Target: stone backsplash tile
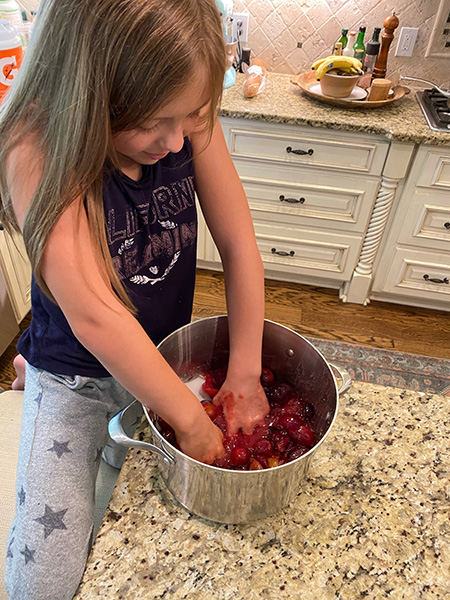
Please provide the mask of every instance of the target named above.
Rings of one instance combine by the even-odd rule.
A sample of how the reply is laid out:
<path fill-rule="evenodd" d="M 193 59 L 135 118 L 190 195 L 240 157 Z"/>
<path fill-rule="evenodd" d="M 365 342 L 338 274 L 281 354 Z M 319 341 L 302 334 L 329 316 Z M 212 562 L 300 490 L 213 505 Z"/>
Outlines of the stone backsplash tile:
<path fill-rule="evenodd" d="M 362 24 L 367 27 L 366 40 L 370 38 L 374 27 L 382 27 L 384 19 L 395 10 L 400 22 L 390 49 L 388 63 L 388 76 L 396 83 L 400 74 L 425 78 L 445 87 L 450 86 L 450 59 L 424 58 L 441 0 L 234 0 L 234 8 L 235 12 L 245 12 L 249 14 L 249 44 L 253 54 L 264 59 L 269 70 L 287 74 L 303 72 L 309 69 L 312 61 L 330 53 L 342 27 L 357 30 Z M 412 58 L 395 57 L 395 50 L 399 37 L 401 27 L 419 27 L 419 33 Z M 450 0 L 444 0 L 447 4 L 450 14 Z"/>

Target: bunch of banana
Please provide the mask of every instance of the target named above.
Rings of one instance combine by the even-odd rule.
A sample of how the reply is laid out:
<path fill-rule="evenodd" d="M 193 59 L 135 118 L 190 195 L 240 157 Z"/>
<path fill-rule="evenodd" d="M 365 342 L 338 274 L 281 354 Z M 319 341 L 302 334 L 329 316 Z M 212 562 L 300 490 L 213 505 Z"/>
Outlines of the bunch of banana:
<path fill-rule="evenodd" d="M 324 74 L 333 69 L 337 69 L 353 75 L 361 75 L 363 74 L 361 61 L 353 57 L 332 55 L 316 61 L 312 64 L 312 69 L 316 70 L 316 79 L 320 81 L 320 80 Z"/>

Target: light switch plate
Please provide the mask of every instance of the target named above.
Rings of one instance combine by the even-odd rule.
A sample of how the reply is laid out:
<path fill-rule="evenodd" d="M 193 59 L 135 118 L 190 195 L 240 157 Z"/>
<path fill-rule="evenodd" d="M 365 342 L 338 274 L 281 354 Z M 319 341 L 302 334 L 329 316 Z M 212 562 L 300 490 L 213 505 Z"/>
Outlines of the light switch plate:
<path fill-rule="evenodd" d="M 408 27 L 402 27 L 400 33 L 400 34 L 395 53 L 395 56 L 411 57 L 413 52 L 414 46 L 417 38 L 418 32 L 418 28 Z"/>

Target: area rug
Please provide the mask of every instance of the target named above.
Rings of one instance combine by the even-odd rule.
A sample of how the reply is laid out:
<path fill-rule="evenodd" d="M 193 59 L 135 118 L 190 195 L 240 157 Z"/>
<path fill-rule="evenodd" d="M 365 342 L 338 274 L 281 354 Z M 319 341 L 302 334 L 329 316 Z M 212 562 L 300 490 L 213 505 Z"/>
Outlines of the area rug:
<path fill-rule="evenodd" d="M 327 360 L 345 368 L 354 381 L 372 383 L 450 397 L 450 360 L 430 357 L 387 350 L 349 343 L 330 340 L 325 340 L 309 336 L 305 336 L 323 355 Z M 11 357 L 10 361 L 0 360 L 0 393 L 6 389 L 10 389 L 10 385 L 16 375 L 13 367 Z"/>
<path fill-rule="evenodd" d="M 386 386 L 406 389 L 444 396 L 450 396 L 450 360 L 430 357 L 387 350 L 337 341 L 320 339 L 308 336 L 307 338 L 324 356 L 329 361 L 343 367 L 347 370 L 354 381 L 373 383 Z"/>

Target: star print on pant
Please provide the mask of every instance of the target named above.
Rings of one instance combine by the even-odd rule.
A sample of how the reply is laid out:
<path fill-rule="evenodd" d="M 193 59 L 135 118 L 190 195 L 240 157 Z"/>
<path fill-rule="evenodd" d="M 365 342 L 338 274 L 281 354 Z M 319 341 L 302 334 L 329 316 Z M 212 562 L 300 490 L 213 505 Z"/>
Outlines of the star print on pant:
<path fill-rule="evenodd" d="M 24 556 L 25 560 L 25 565 L 27 565 L 29 561 L 30 562 L 35 562 L 34 557 L 35 550 L 30 550 L 26 544 L 25 545 L 25 549 L 22 551 L 19 552 Z"/>
<path fill-rule="evenodd" d="M 33 520 L 44 526 L 44 540 L 56 529 L 66 530 L 67 528 L 65 524 L 63 523 L 63 519 L 68 509 L 60 510 L 62 511 L 54 512 L 46 503 L 45 508 L 45 512 L 43 516 Z"/>
<path fill-rule="evenodd" d="M 72 452 L 68 447 L 69 442 L 68 441 L 64 442 L 59 442 L 55 440 L 53 440 L 53 447 L 49 448 L 48 451 L 50 451 L 55 452 L 58 458 L 59 460 L 63 454 Z"/>

